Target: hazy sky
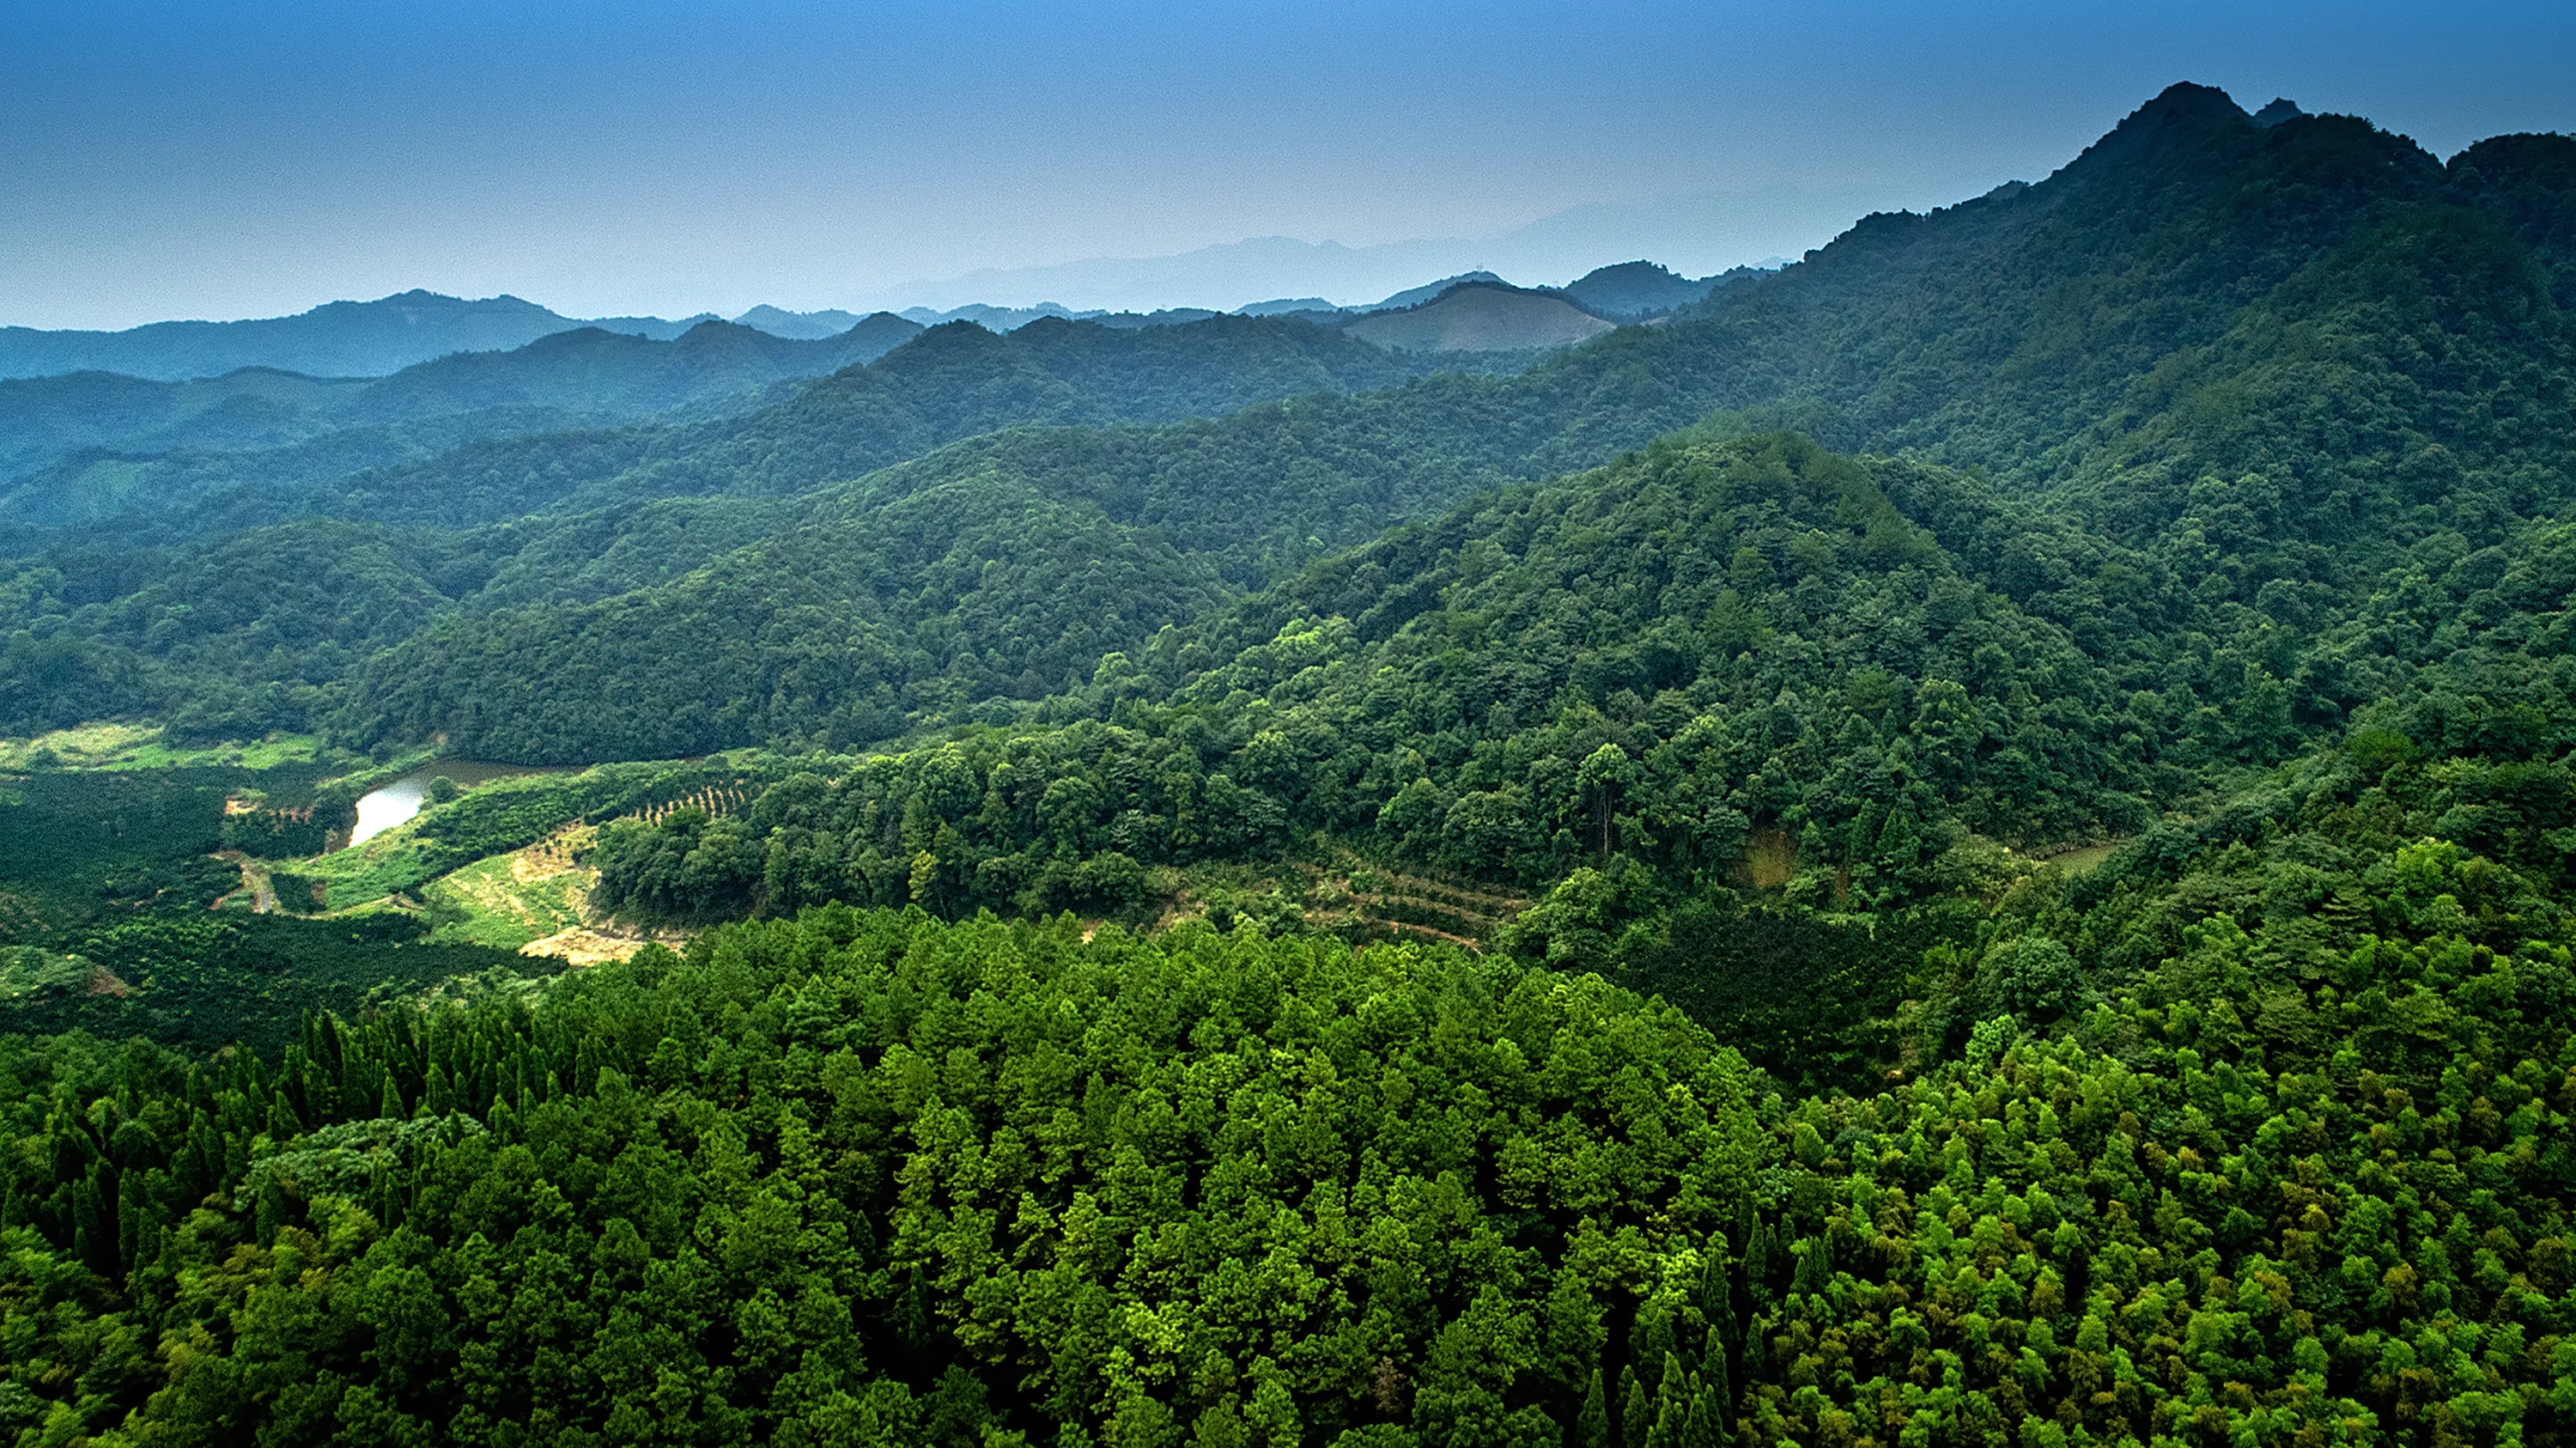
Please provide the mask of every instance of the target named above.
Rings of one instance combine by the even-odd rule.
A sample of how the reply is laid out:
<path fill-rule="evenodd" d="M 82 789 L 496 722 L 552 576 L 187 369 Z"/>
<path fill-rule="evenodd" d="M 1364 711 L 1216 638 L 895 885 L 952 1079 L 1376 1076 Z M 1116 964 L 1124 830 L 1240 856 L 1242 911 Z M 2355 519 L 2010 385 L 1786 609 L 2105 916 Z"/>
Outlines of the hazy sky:
<path fill-rule="evenodd" d="M 2220 84 L 2250 107 L 2283 93 L 2310 109 L 2362 113 L 2444 155 L 2499 130 L 2576 130 L 2576 4 L 2551 3 L 2083 3 L 1656 3 L 1312 4 L 653 3 L 0 0 L 0 324 L 116 327 L 164 317 L 268 315 L 419 286 L 473 296 L 508 291 L 578 315 L 841 305 L 909 280 L 1099 256 L 1157 255 L 1257 235 L 1367 243 L 1493 233 L 1578 204 L 1776 185 L 1901 191 L 2044 175 L 2171 80 Z"/>

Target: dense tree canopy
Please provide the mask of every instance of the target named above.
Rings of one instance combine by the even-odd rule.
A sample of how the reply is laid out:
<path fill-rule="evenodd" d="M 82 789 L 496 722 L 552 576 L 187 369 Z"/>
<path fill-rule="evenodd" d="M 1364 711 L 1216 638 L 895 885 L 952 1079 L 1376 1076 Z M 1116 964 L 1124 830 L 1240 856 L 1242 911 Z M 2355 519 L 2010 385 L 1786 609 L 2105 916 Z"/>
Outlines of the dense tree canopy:
<path fill-rule="evenodd" d="M 1145 865 L 1266 853 L 1320 831 L 1463 874 L 1538 883 L 1615 854 L 1720 885 L 1734 881 L 1750 829 L 1782 830 L 1831 888 L 1891 901 L 1930 887 L 1933 861 L 1973 829 L 2049 842 L 2134 823 L 2166 716 L 2124 707 L 2066 637 L 1957 574 L 1860 467 L 1795 438 L 1662 446 L 1596 474 L 1493 499 L 1316 567 L 1207 630 L 1166 635 L 1138 662 L 1112 655 L 1081 692 L 1042 705 L 1041 718 L 1088 712 L 1093 720 L 981 736 L 852 766 L 836 783 L 786 781 L 739 821 L 667 820 L 668 845 L 615 837 L 604 846 L 607 896 L 694 917 L 840 898 L 1003 909 L 1106 904 L 1102 850 Z M 684 860 L 695 832 L 746 840 L 729 885 L 702 862 L 685 883 L 651 862 Z"/>
<path fill-rule="evenodd" d="M 1587 978 L 1562 978 L 1458 954 L 1185 932 L 1157 940 L 842 911 L 707 936 L 682 960 L 661 953 L 566 983 L 533 1011 L 496 1007 L 345 1025 L 325 1019 L 272 1064 L 241 1057 L 213 1067 L 71 1039 L 10 1057 L 9 1276 L 15 1425 L 95 1432 L 192 1442 L 241 1430 L 298 1441 L 523 1441 L 526 1433 L 813 1442 L 1178 1441 L 1184 1426 L 1233 1441 L 1548 1442 L 1637 1351 L 1698 1330 L 1702 1241 L 1739 1211 L 1759 1144 L 1743 1063 L 1681 1017 Z M 163 1367 L 154 1341 L 193 1343 Z"/>
<path fill-rule="evenodd" d="M 651 1433 L 696 1441 L 1532 1443 L 2114 1441 L 2555 1441 L 2565 1400 L 2568 1069 L 2576 1054 L 2569 918 L 2549 880 L 2436 839 L 2379 848 L 2418 767 L 2380 748 L 2283 781 L 2305 792 L 2244 811 L 2251 839 L 2146 837 L 2091 876 L 2027 876 L 1936 969 L 1894 1087 L 1786 1098 L 1688 1018 L 1601 981 L 1454 951 L 1183 929 L 1157 937 L 826 908 L 585 973 L 537 999 L 314 1023 L 280 1055 L 203 1063 L 74 1036 L 10 1048 L 11 1407 L 26 1429 L 181 1442 L 256 1426 L 270 1441 L 570 1441 Z"/>

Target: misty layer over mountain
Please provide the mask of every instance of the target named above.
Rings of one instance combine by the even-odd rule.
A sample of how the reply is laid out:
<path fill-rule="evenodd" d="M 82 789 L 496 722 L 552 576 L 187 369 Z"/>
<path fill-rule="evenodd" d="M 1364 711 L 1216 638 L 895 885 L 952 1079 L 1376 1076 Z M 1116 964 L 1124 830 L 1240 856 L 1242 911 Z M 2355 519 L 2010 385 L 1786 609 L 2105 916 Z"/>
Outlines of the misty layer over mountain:
<path fill-rule="evenodd" d="M 122 334 L 23 334 L 22 355 L 110 352 L 145 370 L 178 372 L 246 357 L 359 364 L 450 343 L 467 346 L 562 323 L 566 327 L 509 350 L 459 350 L 379 378 L 305 376 L 273 360 L 179 382 L 93 370 L 0 381 L 0 519 L 44 526 L 98 520 L 210 490 L 281 498 L 341 475 L 406 466 L 475 442 L 647 422 L 663 428 L 695 426 L 785 401 L 802 380 L 865 365 L 933 326 L 1014 332 L 1040 322 L 1079 326 L 1078 336 L 1188 329 L 1217 348 L 1174 352 L 1201 370 L 1248 369 L 1234 388 L 1169 390 L 1212 409 L 1291 389 L 1254 339 L 1319 331 L 1417 360 L 1355 373 L 1337 364 L 1311 373 L 1311 385 L 1339 390 L 1434 367 L 1510 370 L 1625 323 L 1660 318 L 1743 276 L 1690 280 L 1640 261 L 1598 269 L 1563 289 L 1529 291 L 1480 272 L 1405 289 L 1370 307 L 1257 307 L 1281 324 L 1212 328 L 1227 315 L 1197 308 L 1134 315 L 975 306 L 906 317 L 756 308 L 736 323 L 700 320 L 668 339 L 580 324 L 510 298 L 483 305 L 416 293 L 259 323 L 153 326 Z M 982 426 L 1083 416 L 1032 395 L 993 409 L 968 409 Z M 1136 345 L 1101 342 L 1105 356 L 1148 357 L 1155 345 L 1140 336 Z M 623 319 L 644 333 L 669 332 L 673 324 Z M 1124 415 L 1166 417 L 1167 400 Z"/>
<path fill-rule="evenodd" d="M 211 378 L 248 366 L 321 378 L 376 377 L 455 353 L 514 350 L 542 337 L 585 328 L 661 341 L 673 341 L 711 317 L 572 319 L 511 296 L 471 300 L 413 291 L 370 302 L 333 302 L 293 316 L 233 322 L 164 321 L 118 332 L 44 331 L 19 327 L 0 328 L 0 379 L 98 371 L 159 382 Z M 1259 302 L 1228 308 L 1190 306 L 1139 312 L 1070 308 L 1054 301 L 1008 307 L 979 301 L 947 308 L 909 307 L 903 318 L 921 327 L 965 319 L 999 332 L 1045 317 L 1096 320 L 1112 326 L 1176 325 L 1235 311 L 1252 316 L 1290 311 L 1359 312 L 1412 306 L 1464 281 L 1502 281 L 1492 272 L 1472 271 L 1410 286 L 1377 301 L 1342 309 L 1317 299 Z M 842 337 L 866 323 L 882 327 L 892 316 L 832 310 L 799 312 L 762 304 L 732 319 L 738 325 L 796 341 Z M 1702 294 L 1667 283 L 1661 291 L 1623 301 L 1602 294 L 1610 315 L 1670 310 Z M 1187 260 L 1175 258 L 1173 290 L 1189 286 Z M 1588 274 L 1566 292 L 1573 298 L 1596 278 Z"/>
<path fill-rule="evenodd" d="M 950 279 L 918 282 L 869 294 L 871 306 L 944 308 L 974 303 L 1026 306 L 1051 301 L 1104 310 L 1148 311 L 1182 305 L 1227 306 L 1251 297 L 1329 297 L 1338 305 L 1364 305 L 1433 276 L 1497 275 L 1528 283 L 1580 274 L 1609 257 L 1648 255 L 1686 271 L 1716 272 L 1739 266 L 1776 266 L 1824 243 L 1859 216 L 1877 210 L 1930 207 L 1956 191 L 1959 184 L 1931 181 L 1902 187 L 1770 188 L 1688 193 L 1645 201 L 1602 203 L 1573 208 L 1494 236 L 1353 246 L 1280 237 L 1255 238 L 1163 257 L 1093 259 L 1038 267 L 981 270 Z"/>

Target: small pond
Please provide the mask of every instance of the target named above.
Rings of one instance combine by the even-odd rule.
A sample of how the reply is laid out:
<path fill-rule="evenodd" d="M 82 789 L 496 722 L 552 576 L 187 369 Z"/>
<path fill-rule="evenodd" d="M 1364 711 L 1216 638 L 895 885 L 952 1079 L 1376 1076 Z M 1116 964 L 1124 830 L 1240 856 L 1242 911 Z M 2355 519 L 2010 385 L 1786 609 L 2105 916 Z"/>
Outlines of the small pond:
<path fill-rule="evenodd" d="M 423 807 L 431 780 L 443 776 L 466 788 L 497 779 L 560 771 L 547 768 L 442 760 L 415 769 L 361 797 L 356 803 L 356 823 L 348 844 L 351 848 L 412 819 Z"/>

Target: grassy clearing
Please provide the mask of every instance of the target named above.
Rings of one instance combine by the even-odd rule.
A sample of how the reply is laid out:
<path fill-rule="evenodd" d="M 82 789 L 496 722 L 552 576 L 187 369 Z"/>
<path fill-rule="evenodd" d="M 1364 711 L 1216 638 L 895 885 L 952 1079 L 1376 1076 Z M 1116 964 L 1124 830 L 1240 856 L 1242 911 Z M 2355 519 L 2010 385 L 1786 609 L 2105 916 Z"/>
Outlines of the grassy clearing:
<path fill-rule="evenodd" d="M 327 907 L 338 910 L 391 896 L 414 897 L 423 886 L 460 868 L 546 840 L 568 824 L 627 816 L 719 789 L 737 800 L 761 782 L 720 757 L 704 761 L 633 762 L 595 766 L 577 773 L 554 772 L 500 777 L 467 784 L 462 795 L 446 803 L 428 806 L 406 823 L 297 868 L 324 884 Z"/>
<path fill-rule="evenodd" d="M 1745 862 L 1753 887 L 1760 890 L 1776 889 L 1788 884 L 1798 873 L 1799 859 L 1796 841 L 1784 831 L 1774 826 L 1754 830 L 1746 846 Z"/>
<path fill-rule="evenodd" d="M 476 862 L 428 884 L 422 892 L 431 919 L 438 922 L 428 938 L 433 942 L 471 944 L 516 951 L 536 941 L 582 926 L 587 893 L 597 878 L 595 871 L 571 863 L 587 829 L 561 834 L 522 850 Z"/>
<path fill-rule="evenodd" d="M 2086 873 L 2100 866 L 2119 847 L 2114 842 L 2088 846 L 2049 857 L 2046 862 L 2056 866 L 2070 877 Z"/>
<path fill-rule="evenodd" d="M 1274 930 L 1304 928 L 1332 933 L 1356 941 L 1405 937 L 1442 939 L 1473 946 L 1491 937 L 1492 931 L 1532 902 L 1477 886 L 1365 861 L 1346 851 L 1334 850 L 1318 858 L 1267 866 L 1202 863 L 1183 870 L 1157 870 L 1151 887 L 1168 901 L 1152 928 L 1166 928 L 1184 919 L 1205 918 L 1224 928 L 1246 918 Z"/>
<path fill-rule="evenodd" d="M 0 769 L 19 770 L 42 767 L 78 770 L 143 769 L 215 766 L 262 770 L 285 764 L 317 762 L 327 753 L 319 735 L 279 734 L 258 741 L 229 743 L 193 748 L 167 744 L 161 726 L 129 723 L 91 723 L 26 739 L 0 739 Z"/>
<path fill-rule="evenodd" d="M 639 930 L 589 918 L 588 897 L 598 878 L 597 871 L 575 862 L 595 837 L 595 826 L 573 826 L 521 850 L 475 862 L 424 887 L 424 917 L 435 924 L 426 942 L 482 946 L 553 958 L 575 968 L 629 958 L 649 940 L 675 947 L 686 944 L 683 932 Z"/>
<path fill-rule="evenodd" d="M 424 842 L 411 838 L 409 823 L 359 845 L 294 864 L 292 875 L 321 887 L 321 907 L 334 912 L 410 893 L 440 872 L 432 851 Z"/>

